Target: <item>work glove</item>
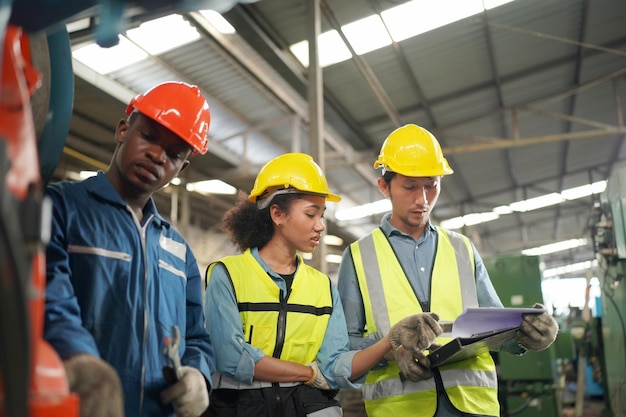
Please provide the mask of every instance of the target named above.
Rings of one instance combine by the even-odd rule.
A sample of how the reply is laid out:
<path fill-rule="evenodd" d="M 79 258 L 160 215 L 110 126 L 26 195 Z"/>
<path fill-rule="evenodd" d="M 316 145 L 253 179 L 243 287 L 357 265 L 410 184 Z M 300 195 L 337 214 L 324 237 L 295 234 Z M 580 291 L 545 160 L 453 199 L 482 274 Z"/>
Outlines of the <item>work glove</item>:
<path fill-rule="evenodd" d="M 516 333 L 516 338 L 519 344 L 529 350 L 538 351 L 548 348 L 554 341 L 558 332 L 558 325 L 555 319 L 550 315 L 546 313 L 540 314 L 523 314 L 519 330 Z M 536 303 L 532 308 L 544 308 L 542 304 Z"/>
<path fill-rule="evenodd" d="M 161 392 L 161 401 L 165 404 L 172 404 L 177 417 L 200 417 L 209 405 L 209 397 L 207 383 L 205 377 L 198 369 L 187 366 L 181 366 L 182 378 Z"/>
<path fill-rule="evenodd" d="M 438 322 L 439 318 L 437 314 L 433 313 L 420 313 L 403 318 L 390 329 L 388 335 L 392 348 L 397 349 L 401 346 L 415 354 L 416 354 L 432 345 L 436 337 L 444 332 Z"/>
<path fill-rule="evenodd" d="M 313 375 L 311 379 L 305 383 L 305 384 L 318 389 L 325 390 L 331 390 L 327 380 L 326 380 L 317 363 L 318 362 L 312 362 L 305 365 L 309 367 L 313 370 Z"/>
<path fill-rule="evenodd" d="M 70 390 L 80 397 L 80 417 L 124 417 L 123 392 L 119 377 L 115 369 L 102 359 L 86 354 L 79 354 L 63 360 L 63 364 L 65 368 Z"/>
<path fill-rule="evenodd" d="M 416 382 L 429 379 L 433 377 L 433 373 L 430 368 L 430 361 L 426 355 L 422 352 L 415 354 L 408 350 L 400 346 L 398 349 L 394 351 L 395 359 L 400 370 L 400 378 L 403 382 L 406 380 Z"/>

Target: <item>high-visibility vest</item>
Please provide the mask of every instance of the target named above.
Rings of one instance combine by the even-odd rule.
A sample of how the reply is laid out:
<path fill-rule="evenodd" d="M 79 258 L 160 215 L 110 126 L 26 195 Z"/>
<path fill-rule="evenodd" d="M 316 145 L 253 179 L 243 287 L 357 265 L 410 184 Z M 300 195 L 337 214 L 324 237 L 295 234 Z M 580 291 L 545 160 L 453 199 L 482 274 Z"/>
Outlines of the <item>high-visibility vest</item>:
<path fill-rule="evenodd" d="M 350 248 L 364 304 L 367 334 L 379 339 L 387 334 L 391 326 L 406 316 L 423 312 L 421 305 L 410 284 L 403 269 L 383 231 L 379 227 L 369 235 L 352 244 Z M 431 280 L 430 310 L 437 313 L 441 321 L 453 321 L 468 307 L 478 307 L 473 250 L 469 239 L 463 235 L 437 227 L 438 241 Z M 362 389 L 368 417 L 409 416 L 433 417 L 437 407 L 437 392 L 434 379 L 418 382 L 400 381 L 398 364 L 391 360 L 388 366 L 382 369 L 369 371 Z M 439 369 L 445 390 L 452 404 L 465 413 L 498 416 L 500 412 L 497 393 L 497 379 L 496 368 L 491 355 L 487 352 L 476 357 L 440 367 Z M 436 343 L 445 344 L 450 338 L 437 338 Z"/>
<path fill-rule="evenodd" d="M 314 361 L 322 343 L 333 308 L 331 288 L 331 282 L 328 276 L 307 265 L 299 257 L 299 264 L 289 294 L 285 295 L 252 255 L 248 248 L 243 254 L 226 257 L 217 262 L 224 265 L 231 280 L 241 317 L 245 340 L 250 344 L 262 350 L 266 355 L 303 364 L 309 363 Z M 207 268 L 207 282 L 213 267 L 215 263 Z"/>

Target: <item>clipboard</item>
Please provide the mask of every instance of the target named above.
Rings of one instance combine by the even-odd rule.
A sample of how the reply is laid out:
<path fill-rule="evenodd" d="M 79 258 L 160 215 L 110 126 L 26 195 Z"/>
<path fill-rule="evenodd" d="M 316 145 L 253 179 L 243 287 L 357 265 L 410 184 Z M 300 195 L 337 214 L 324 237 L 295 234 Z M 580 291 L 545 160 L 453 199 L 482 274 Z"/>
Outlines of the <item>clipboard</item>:
<path fill-rule="evenodd" d="M 428 356 L 432 368 L 477 356 L 488 351 L 494 351 L 504 344 L 515 338 L 515 334 L 521 323 L 523 314 L 540 314 L 545 313 L 546 309 L 530 308 L 510 308 L 479 307 L 475 308 L 467 308 L 452 324 L 451 336 L 452 340 L 443 346 L 431 351 Z"/>
<path fill-rule="evenodd" d="M 502 345 L 515 338 L 515 334 L 519 326 L 510 328 L 497 330 L 477 334 L 470 337 L 459 337 L 455 338 L 446 344 L 435 350 L 430 351 L 428 357 L 430 361 L 430 367 L 434 368 L 451 363 L 477 356 L 483 353 L 496 350 Z"/>

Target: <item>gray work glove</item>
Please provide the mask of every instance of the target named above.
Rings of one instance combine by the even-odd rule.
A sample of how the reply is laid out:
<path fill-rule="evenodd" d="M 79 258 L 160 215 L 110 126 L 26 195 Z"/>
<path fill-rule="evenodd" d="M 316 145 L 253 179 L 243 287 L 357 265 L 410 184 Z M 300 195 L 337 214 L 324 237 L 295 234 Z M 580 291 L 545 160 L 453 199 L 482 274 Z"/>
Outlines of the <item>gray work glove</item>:
<path fill-rule="evenodd" d="M 209 405 L 209 397 L 206 379 L 202 373 L 197 369 L 189 366 L 181 366 L 182 378 L 161 392 L 161 401 L 165 404 L 171 403 L 177 416 L 180 417 L 200 417 Z"/>
<path fill-rule="evenodd" d="M 403 318 L 390 329 L 388 336 L 393 349 L 397 349 L 401 346 L 416 354 L 432 345 L 436 337 L 444 332 L 438 322 L 439 318 L 437 314 L 433 313 L 420 313 Z"/>
<path fill-rule="evenodd" d="M 305 365 L 309 367 L 313 370 L 313 377 L 307 382 L 305 384 L 318 389 L 325 390 L 331 390 L 327 380 L 326 380 L 317 363 L 318 362 L 312 362 Z"/>
<path fill-rule="evenodd" d="M 86 354 L 79 354 L 68 358 L 63 361 L 69 385 L 70 391 L 75 392 L 80 398 L 80 417 L 124 417 L 123 400 L 123 392 L 120 379 L 115 369 L 102 359 Z"/>
<path fill-rule="evenodd" d="M 433 377 L 433 373 L 430 368 L 430 361 L 425 354 L 421 352 L 414 354 L 410 351 L 400 346 L 394 353 L 396 361 L 400 370 L 400 379 L 403 381 L 408 380 L 414 382 L 416 382 L 429 379 Z"/>
<path fill-rule="evenodd" d="M 555 341 L 558 330 L 558 325 L 555 319 L 547 313 L 541 314 L 524 314 L 519 329 L 516 333 L 516 338 L 519 344 L 529 350 L 538 351 L 546 349 Z M 544 308 L 542 304 L 536 303 L 532 308 Z"/>

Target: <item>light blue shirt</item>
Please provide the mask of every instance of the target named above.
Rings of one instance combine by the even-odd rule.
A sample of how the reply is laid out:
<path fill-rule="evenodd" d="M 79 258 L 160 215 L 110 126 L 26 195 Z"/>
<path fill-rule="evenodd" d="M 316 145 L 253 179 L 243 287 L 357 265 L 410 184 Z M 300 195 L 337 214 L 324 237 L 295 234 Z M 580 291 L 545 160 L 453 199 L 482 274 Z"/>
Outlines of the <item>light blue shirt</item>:
<path fill-rule="evenodd" d="M 435 258 L 438 237 L 437 230 L 429 221 L 424 232 L 417 240 L 412 237 L 400 231 L 389 223 L 390 213 L 384 216 L 381 222 L 381 229 L 387 237 L 399 261 L 405 272 L 409 282 L 419 301 L 423 303 L 429 301 L 431 282 L 431 276 Z M 347 247 L 343 254 L 338 277 L 338 287 L 344 307 L 345 316 L 352 349 L 362 349 L 374 343 L 374 339 L 363 338 L 365 326 L 365 316 L 363 303 L 350 250 Z M 478 301 L 480 307 L 499 307 L 503 306 L 492 284 L 481 257 L 472 243 L 475 262 L 475 271 Z"/>
<path fill-rule="evenodd" d="M 206 327 L 214 342 L 217 371 L 242 383 L 252 384 L 255 363 L 265 356 L 262 350 L 251 345 L 245 341 L 241 319 L 231 282 L 223 265 L 218 264 L 212 269 L 205 297 L 204 310 L 206 317 Z M 351 351 L 342 304 L 336 286 L 331 283 L 333 304 L 333 308 L 322 344 L 317 355 L 317 361 L 323 374 L 331 388 L 358 388 L 364 383 L 365 376 L 351 382 L 352 360 L 357 351 Z M 284 279 L 270 268 L 260 257 L 256 247 L 250 251 L 253 256 L 281 290 L 286 291 L 286 285 Z M 319 289 L 326 292 L 327 286 Z"/>

